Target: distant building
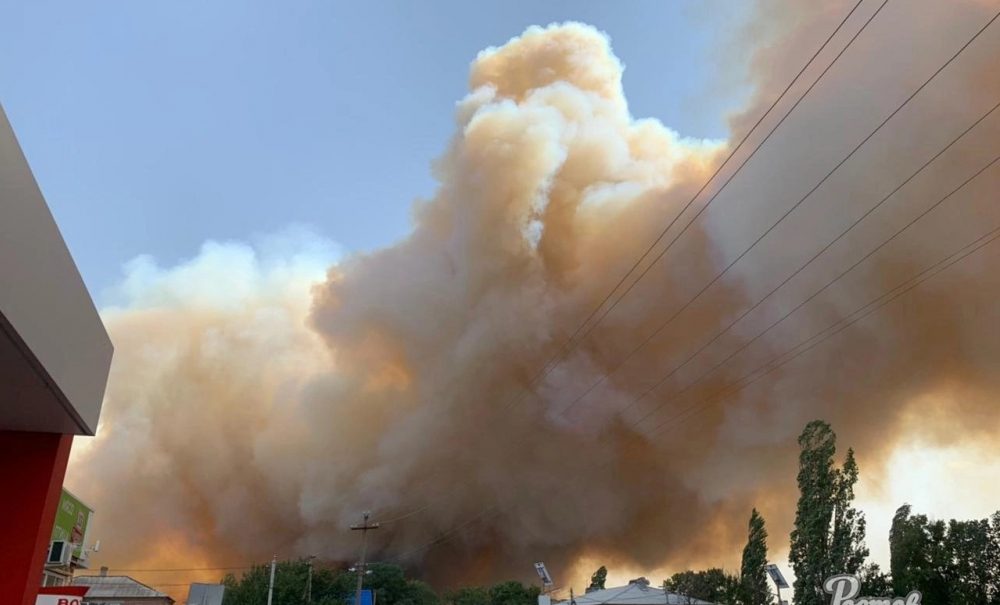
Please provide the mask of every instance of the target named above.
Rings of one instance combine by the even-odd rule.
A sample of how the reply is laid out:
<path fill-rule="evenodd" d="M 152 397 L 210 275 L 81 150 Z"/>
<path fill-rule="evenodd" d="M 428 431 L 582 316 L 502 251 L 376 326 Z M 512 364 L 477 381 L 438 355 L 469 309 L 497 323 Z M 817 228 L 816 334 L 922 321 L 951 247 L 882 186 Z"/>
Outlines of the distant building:
<path fill-rule="evenodd" d="M 119 576 L 101 575 L 99 576 L 78 576 L 73 579 L 73 586 L 86 586 L 90 588 L 83 600 L 83 605 L 174 605 L 175 601 L 171 597 L 127 576 Z"/>
<path fill-rule="evenodd" d="M 225 590 L 225 586 L 220 584 L 191 583 L 186 601 L 186 605 L 222 605 Z"/>
<path fill-rule="evenodd" d="M 630 581 L 627 586 L 616 587 L 590 591 L 583 595 L 574 597 L 571 601 L 562 601 L 556 605 L 572 605 L 572 601 L 577 605 L 716 605 L 709 602 L 667 591 L 661 588 L 652 587 L 646 578 L 639 578 Z"/>
<path fill-rule="evenodd" d="M 88 557 L 90 550 L 88 540 L 88 531 L 93 514 L 93 510 L 63 487 L 57 508 L 48 552 L 45 563 L 42 583 L 42 587 L 58 587 L 70 585 L 74 573 L 79 570 L 88 568 Z"/>

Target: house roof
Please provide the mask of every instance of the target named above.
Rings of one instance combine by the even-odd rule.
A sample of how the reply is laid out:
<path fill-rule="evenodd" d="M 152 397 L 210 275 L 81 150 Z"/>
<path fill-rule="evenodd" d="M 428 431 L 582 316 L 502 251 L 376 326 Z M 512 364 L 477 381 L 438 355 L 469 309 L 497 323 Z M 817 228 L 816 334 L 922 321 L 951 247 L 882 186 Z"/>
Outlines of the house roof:
<path fill-rule="evenodd" d="M 87 594 L 87 599 L 100 598 L 167 598 L 171 604 L 173 601 L 169 596 L 127 576 L 78 576 L 73 579 L 73 585 L 91 587 Z"/>
<path fill-rule="evenodd" d="M 593 591 L 574 597 L 575 605 L 713 605 L 709 602 L 666 591 L 661 588 L 652 587 L 645 583 L 633 582 L 625 586 Z M 567 600 L 559 605 L 571 605 Z"/>

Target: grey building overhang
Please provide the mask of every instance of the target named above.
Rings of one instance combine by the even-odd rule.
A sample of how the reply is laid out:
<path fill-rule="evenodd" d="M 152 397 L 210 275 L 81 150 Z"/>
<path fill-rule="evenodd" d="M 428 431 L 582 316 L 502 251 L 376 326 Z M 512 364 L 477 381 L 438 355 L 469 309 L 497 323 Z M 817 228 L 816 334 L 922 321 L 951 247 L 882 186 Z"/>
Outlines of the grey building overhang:
<path fill-rule="evenodd" d="M 4 111 L 0 107 L 0 430 L 17 430 L 92 435 L 96 430 L 113 351 L 110 339 L 17 141 Z"/>

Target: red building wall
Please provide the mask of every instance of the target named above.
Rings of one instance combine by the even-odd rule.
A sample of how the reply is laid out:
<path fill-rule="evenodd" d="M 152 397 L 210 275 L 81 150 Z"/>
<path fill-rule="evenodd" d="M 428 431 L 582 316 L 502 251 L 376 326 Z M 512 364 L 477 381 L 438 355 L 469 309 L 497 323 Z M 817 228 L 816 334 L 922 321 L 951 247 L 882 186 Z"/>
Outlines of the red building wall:
<path fill-rule="evenodd" d="M 10 431 L 0 431 L 0 525 L 4 537 L 0 553 L 0 603 L 7 605 L 34 605 L 41 583 L 43 567 L 72 443 L 72 435 Z"/>

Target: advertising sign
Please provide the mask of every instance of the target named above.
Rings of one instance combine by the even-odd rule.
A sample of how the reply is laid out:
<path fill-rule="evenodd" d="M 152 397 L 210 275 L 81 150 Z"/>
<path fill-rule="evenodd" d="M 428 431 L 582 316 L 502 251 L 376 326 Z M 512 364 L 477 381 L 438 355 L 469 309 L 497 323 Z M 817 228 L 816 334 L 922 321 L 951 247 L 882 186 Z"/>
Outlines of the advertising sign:
<path fill-rule="evenodd" d="M 87 593 L 90 587 L 51 587 L 41 588 L 36 599 L 36 605 L 82 605 L 83 598 Z"/>
<path fill-rule="evenodd" d="M 83 554 L 83 547 L 88 525 L 93 512 L 92 510 L 69 492 L 63 488 L 58 506 L 52 534 L 51 541 L 66 541 L 75 545 L 73 557 L 79 559 Z"/>

